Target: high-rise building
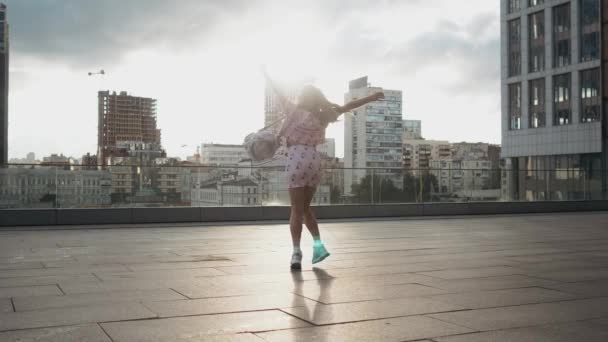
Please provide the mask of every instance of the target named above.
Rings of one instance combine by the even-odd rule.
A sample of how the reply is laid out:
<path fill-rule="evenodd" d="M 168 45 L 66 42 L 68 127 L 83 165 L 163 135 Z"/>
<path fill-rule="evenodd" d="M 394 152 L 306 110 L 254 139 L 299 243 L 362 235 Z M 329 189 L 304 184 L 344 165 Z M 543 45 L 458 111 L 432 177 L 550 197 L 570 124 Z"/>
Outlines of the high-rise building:
<path fill-rule="evenodd" d="M 324 143 L 318 146 L 317 147 L 318 152 L 330 158 L 335 158 L 335 139 L 331 138 L 327 138 Z"/>
<path fill-rule="evenodd" d="M 412 139 L 403 139 L 403 163 L 404 169 L 411 171 L 413 174 L 417 175 L 419 171 L 429 169 L 432 161 L 452 159 L 451 144 L 447 141 Z"/>
<path fill-rule="evenodd" d="M 402 107 L 402 92 L 397 90 L 385 90 L 379 87 L 373 87 L 369 84 L 367 76 L 349 82 L 349 92 L 345 94 L 345 103 L 368 96 L 380 91 L 384 91 L 385 99 L 370 103 L 345 115 L 345 142 L 344 165 L 347 170 L 344 177 L 345 191 L 349 195 L 353 184 L 359 183 L 361 179 L 370 174 L 366 168 L 374 168 L 374 174 L 392 181 L 398 187 L 402 187 L 403 181 L 401 168 L 403 149 L 402 142 L 403 130 Z"/>
<path fill-rule="evenodd" d="M 278 121 L 285 113 L 281 112 L 277 95 L 269 83 L 266 81 L 265 92 L 265 113 L 264 126 L 268 126 Z M 311 80 L 302 80 L 304 81 L 290 82 L 292 83 L 278 82 L 275 86 L 279 87 L 283 95 L 287 97 L 291 102 L 296 103 L 299 92 L 305 85 L 313 83 Z M 271 128 L 276 133 L 279 129 L 281 124 L 276 124 Z"/>
<path fill-rule="evenodd" d="M 106 91 L 99 91 L 98 96 L 98 156 L 100 165 L 108 165 L 108 158 L 115 156 L 123 156 L 121 151 L 125 149 L 119 145 L 127 143 L 132 144 L 136 143 L 145 146 L 157 146 L 160 150 L 161 142 L 161 130 L 157 129 L 156 112 L 156 100 L 151 98 L 138 97 L 129 95 L 124 91 L 119 93 Z"/>
<path fill-rule="evenodd" d="M 540 0 L 501 0 L 502 106 L 502 156 L 505 160 L 504 184 L 509 188 L 504 192 L 509 200 L 549 200 L 599 198 L 606 197 L 608 138 L 605 112 L 608 102 L 608 46 L 602 46 L 601 32 L 608 33 L 608 25 L 605 17 L 608 12 L 608 1 L 601 0 L 544 1 Z"/>
<path fill-rule="evenodd" d="M 7 18 L 7 8 L 5 4 L 0 3 L 0 166 L 6 165 L 8 161 L 8 102 L 9 80 L 9 28 Z"/>
<path fill-rule="evenodd" d="M 404 132 L 403 139 L 406 140 L 418 139 L 422 139 L 422 125 L 421 120 L 404 120 L 403 123 Z"/>

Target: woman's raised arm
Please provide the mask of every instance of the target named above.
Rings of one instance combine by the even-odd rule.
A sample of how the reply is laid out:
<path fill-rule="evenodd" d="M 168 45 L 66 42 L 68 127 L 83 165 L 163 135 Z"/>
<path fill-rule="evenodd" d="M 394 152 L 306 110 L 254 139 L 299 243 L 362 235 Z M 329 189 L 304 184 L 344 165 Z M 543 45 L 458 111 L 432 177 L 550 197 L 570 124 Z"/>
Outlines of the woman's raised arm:
<path fill-rule="evenodd" d="M 384 96 L 383 92 L 378 92 L 374 94 L 360 99 L 354 100 L 338 108 L 337 107 L 337 111 L 343 113 L 347 112 L 371 102 L 377 101 L 384 98 Z"/>

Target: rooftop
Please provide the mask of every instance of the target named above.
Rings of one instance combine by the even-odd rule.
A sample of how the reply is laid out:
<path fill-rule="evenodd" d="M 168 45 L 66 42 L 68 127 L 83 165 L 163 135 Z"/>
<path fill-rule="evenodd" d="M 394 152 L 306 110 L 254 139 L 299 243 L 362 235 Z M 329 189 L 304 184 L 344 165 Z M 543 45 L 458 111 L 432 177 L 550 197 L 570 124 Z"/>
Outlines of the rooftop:
<path fill-rule="evenodd" d="M 74 226 L 67 227 L 5 228 L 0 231 L 0 340 L 107 341 L 404 341 L 447 342 L 492 341 L 607 341 L 608 335 L 608 212 L 488 216 L 449 218 L 339 221 L 323 222 L 320 229 L 332 255 L 315 269 L 310 266 L 310 237 L 304 233 L 304 270 L 293 274 L 287 269 L 291 248 L 287 224 Z"/>

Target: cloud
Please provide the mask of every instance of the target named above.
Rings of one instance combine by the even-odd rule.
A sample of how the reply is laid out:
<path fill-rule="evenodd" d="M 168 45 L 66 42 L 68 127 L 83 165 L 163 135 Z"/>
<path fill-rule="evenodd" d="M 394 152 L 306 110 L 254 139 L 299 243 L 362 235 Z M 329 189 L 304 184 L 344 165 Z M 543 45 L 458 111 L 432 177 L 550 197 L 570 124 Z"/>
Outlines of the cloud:
<path fill-rule="evenodd" d="M 11 45 L 13 54 L 55 62 L 59 61 L 73 67 L 82 67 L 119 62 L 129 51 L 148 47 L 177 49 L 188 46 L 210 32 L 214 26 L 247 9 L 251 2 L 244 0 L 231 0 L 211 1 L 183 0 L 177 1 L 159 0 L 8 0 L 9 15 L 8 19 L 11 26 Z"/>
<path fill-rule="evenodd" d="M 457 92 L 495 92 L 500 79 L 500 38 L 498 32 L 492 32 L 498 19 L 494 14 L 480 14 L 463 26 L 450 21 L 440 21 L 435 30 L 422 33 L 405 43 L 394 47 L 386 56 L 398 72 L 406 75 L 419 72 L 426 68 L 435 67 L 444 67 L 458 71 L 459 79 L 445 85 L 444 88 L 452 93 Z"/>

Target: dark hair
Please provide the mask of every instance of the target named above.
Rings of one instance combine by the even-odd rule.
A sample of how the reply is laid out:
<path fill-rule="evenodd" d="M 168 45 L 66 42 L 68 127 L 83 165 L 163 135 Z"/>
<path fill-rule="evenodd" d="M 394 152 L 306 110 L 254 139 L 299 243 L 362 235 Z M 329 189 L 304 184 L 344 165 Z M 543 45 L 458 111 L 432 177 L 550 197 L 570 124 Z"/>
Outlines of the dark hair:
<path fill-rule="evenodd" d="M 309 85 L 302 88 L 298 97 L 298 106 L 316 115 L 324 126 L 326 126 L 331 122 L 335 121 L 336 117 L 334 109 L 333 111 L 334 104 L 328 101 L 319 88 Z"/>

